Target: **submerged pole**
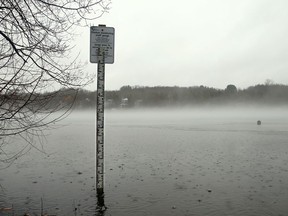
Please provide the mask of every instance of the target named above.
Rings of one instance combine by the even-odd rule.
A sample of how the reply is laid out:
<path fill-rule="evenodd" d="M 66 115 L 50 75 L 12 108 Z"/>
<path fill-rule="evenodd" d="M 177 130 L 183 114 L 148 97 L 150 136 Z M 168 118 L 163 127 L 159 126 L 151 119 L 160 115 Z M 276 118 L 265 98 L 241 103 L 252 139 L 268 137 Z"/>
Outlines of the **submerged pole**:
<path fill-rule="evenodd" d="M 103 204 L 104 206 L 104 103 L 105 81 L 105 56 L 103 48 L 98 48 L 98 52 L 99 60 L 98 58 L 97 79 L 97 93 L 96 126 L 96 184 L 97 196 L 99 204 Z"/>
<path fill-rule="evenodd" d="M 99 25 L 97 26 L 90 26 L 90 63 L 98 63 L 97 72 L 97 93 L 96 116 L 96 181 L 97 203 L 97 209 L 99 213 L 106 211 L 106 206 L 104 204 L 104 105 L 105 83 L 105 63 L 114 64 L 114 33 L 115 31 L 113 27 L 106 27 L 106 25 Z"/>

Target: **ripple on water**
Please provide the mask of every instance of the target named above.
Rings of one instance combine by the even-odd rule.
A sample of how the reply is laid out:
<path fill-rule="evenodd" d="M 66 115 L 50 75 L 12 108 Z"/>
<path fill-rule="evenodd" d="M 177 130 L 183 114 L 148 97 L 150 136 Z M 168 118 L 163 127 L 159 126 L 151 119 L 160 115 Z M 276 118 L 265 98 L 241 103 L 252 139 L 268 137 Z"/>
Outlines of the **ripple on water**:
<path fill-rule="evenodd" d="M 222 119 L 216 122 L 210 119 L 178 118 L 171 121 L 173 114 L 169 115 L 162 119 L 158 116 L 154 119 L 142 119 L 137 115 L 137 121 L 123 114 L 119 117 L 122 121 L 108 119 L 105 148 L 106 160 L 105 183 L 105 201 L 108 208 L 106 216 L 163 215 L 167 216 L 182 215 L 200 215 L 211 216 L 226 215 L 241 216 L 245 215 L 254 216 L 276 216 L 287 213 L 287 189 L 288 173 L 287 146 L 288 135 L 282 127 L 281 132 L 271 124 L 269 128 L 261 127 L 255 128 L 255 124 L 245 123 L 240 119 L 234 118 L 233 123 L 225 121 L 221 123 Z M 45 212 L 57 215 L 73 215 L 76 207 L 78 215 L 94 215 L 96 207 L 95 188 L 95 168 L 94 118 L 80 118 L 69 119 L 71 125 L 53 132 L 53 136 L 48 137 L 47 151 L 55 153 L 49 157 L 44 159 L 40 156 L 31 154 L 17 162 L 15 167 L 1 175 L 0 183 L 8 188 L 5 193 L 0 193 L 0 205 L 13 205 L 18 210 L 17 215 L 27 210 L 31 215 L 40 213 L 41 198 L 43 198 Z M 81 124 L 77 123 L 77 119 L 81 119 Z"/>

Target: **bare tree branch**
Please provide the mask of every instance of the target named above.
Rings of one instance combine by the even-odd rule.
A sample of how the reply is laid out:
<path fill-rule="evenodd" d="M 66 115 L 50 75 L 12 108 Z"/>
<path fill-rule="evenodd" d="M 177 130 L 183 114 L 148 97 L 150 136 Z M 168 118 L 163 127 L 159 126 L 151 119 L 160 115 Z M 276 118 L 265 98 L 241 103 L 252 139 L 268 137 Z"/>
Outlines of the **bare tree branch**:
<path fill-rule="evenodd" d="M 42 148 L 35 141 L 34 137 L 40 137 L 44 130 L 50 128 L 52 123 L 60 120 L 68 114 L 73 104 L 73 99 L 66 100 L 63 92 L 67 93 L 67 89 L 76 96 L 78 88 L 90 82 L 93 75 L 83 71 L 83 64 L 79 63 L 76 58 L 70 58 L 69 53 L 73 47 L 73 40 L 75 28 L 80 26 L 88 27 L 90 20 L 95 20 L 109 9 L 110 0 L 6 0 L 0 2 L 0 169 L 3 162 L 9 164 L 14 160 L 23 154 L 31 148 L 37 149 L 42 152 Z M 14 154 L 11 151 L 13 144 L 8 141 L 13 136 L 21 137 L 28 144 L 18 148 Z"/>

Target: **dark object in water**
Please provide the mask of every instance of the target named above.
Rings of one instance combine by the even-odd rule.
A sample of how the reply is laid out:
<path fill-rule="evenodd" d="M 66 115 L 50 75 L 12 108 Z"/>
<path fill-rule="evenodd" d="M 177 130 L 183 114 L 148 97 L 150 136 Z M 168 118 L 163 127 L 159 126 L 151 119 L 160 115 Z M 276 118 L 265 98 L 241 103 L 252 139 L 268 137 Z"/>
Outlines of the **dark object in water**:
<path fill-rule="evenodd" d="M 261 121 L 259 119 L 257 122 L 257 125 L 261 125 Z"/>

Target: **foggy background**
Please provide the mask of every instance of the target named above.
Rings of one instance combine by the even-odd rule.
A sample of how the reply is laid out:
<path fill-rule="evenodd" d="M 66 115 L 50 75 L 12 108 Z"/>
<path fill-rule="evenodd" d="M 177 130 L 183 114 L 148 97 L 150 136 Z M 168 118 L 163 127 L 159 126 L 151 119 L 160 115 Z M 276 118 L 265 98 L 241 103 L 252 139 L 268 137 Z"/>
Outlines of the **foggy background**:
<path fill-rule="evenodd" d="M 124 0 L 111 2 L 109 13 L 103 15 L 94 25 L 105 24 L 115 28 L 115 64 L 106 66 L 106 90 L 117 90 L 124 85 L 159 86 L 196 86 L 200 85 L 223 89 L 229 84 L 233 84 L 238 88 L 244 88 L 265 82 L 267 78 L 279 84 L 287 84 L 288 80 L 287 68 L 288 44 L 288 29 L 287 25 L 288 15 L 288 2 L 284 0 L 246 0 L 242 1 L 232 0 L 200 0 L 160 1 L 145 0 L 135 1 Z M 77 52 L 80 52 L 80 59 L 88 62 L 89 56 L 89 28 L 74 32 L 80 35 L 76 42 Z M 87 70 L 96 72 L 96 64 L 88 63 Z M 96 90 L 96 83 L 88 86 L 88 90 Z"/>

